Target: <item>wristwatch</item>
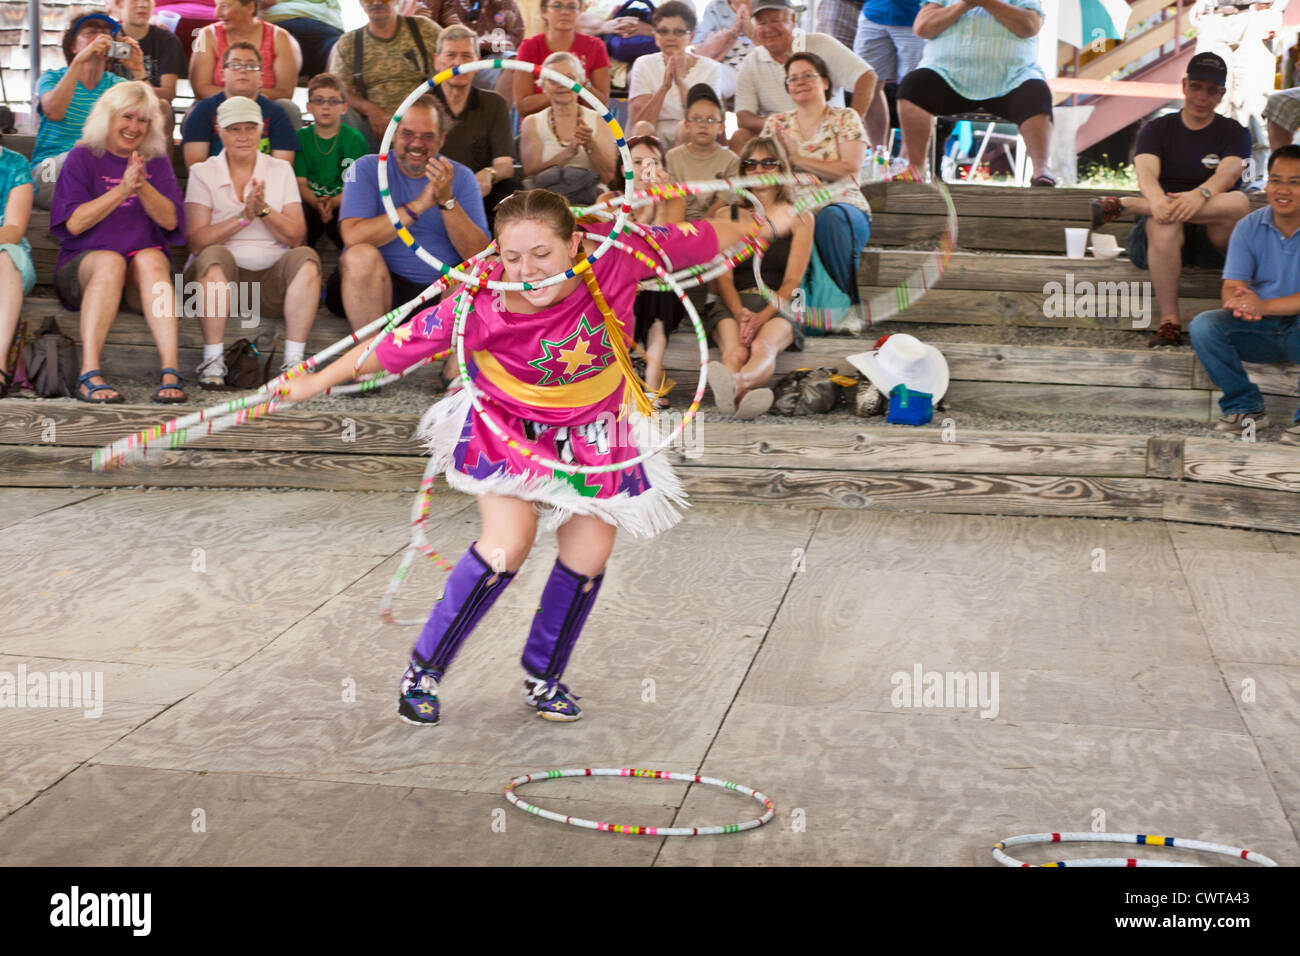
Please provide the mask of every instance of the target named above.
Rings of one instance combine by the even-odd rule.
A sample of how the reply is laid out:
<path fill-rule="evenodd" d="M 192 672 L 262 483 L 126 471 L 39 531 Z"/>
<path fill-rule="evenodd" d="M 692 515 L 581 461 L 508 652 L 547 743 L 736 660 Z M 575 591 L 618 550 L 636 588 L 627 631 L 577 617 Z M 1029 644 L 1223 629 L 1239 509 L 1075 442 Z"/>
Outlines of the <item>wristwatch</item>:
<path fill-rule="evenodd" d="M 1207 188 L 1203 186 L 1198 187 L 1198 191 L 1207 201 L 1212 197 L 1212 192 Z"/>
<path fill-rule="evenodd" d="M 444 202 L 439 202 L 439 207 L 446 211 L 450 211 L 456 207 L 456 199 L 453 197 Z"/>
<path fill-rule="evenodd" d="M 265 218 L 271 212 L 271 208 L 267 205 L 257 212 L 258 218 Z"/>

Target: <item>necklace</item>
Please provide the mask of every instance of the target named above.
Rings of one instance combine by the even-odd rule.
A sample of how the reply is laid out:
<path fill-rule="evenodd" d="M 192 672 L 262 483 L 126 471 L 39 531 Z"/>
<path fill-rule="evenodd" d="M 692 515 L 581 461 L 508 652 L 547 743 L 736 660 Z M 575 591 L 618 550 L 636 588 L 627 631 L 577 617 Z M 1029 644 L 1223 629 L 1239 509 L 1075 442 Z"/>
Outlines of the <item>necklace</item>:
<path fill-rule="evenodd" d="M 316 131 L 316 125 L 312 124 L 312 133 L 318 152 L 322 156 L 329 156 L 337 147 L 340 136 L 337 132 L 333 138 L 333 143 L 329 150 L 324 150 L 321 145 L 321 141 Z"/>
<path fill-rule="evenodd" d="M 548 110 L 548 123 L 550 131 L 555 139 L 562 148 L 567 148 L 571 143 L 562 139 L 558 132 L 555 119 L 555 112 L 553 107 Z M 576 118 L 575 120 L 575 129 L 576 127 Z"/>

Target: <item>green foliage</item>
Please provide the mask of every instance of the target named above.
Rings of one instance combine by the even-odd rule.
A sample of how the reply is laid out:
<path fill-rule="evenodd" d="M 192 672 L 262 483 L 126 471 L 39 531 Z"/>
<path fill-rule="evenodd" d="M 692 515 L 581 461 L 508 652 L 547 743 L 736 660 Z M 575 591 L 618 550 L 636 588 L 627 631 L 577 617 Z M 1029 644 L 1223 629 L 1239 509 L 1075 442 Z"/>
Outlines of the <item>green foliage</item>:
<path fill-rule="evenodd" d="M 1134 167 L 1130 164 L 1109 165 L 1106 161 L 1110 158 L 1103 153 L 1103 163 L 1088 162 L 1079 166 L 1077 187 L 1111 190 L 1134 190 L 1138 188 Z"/>

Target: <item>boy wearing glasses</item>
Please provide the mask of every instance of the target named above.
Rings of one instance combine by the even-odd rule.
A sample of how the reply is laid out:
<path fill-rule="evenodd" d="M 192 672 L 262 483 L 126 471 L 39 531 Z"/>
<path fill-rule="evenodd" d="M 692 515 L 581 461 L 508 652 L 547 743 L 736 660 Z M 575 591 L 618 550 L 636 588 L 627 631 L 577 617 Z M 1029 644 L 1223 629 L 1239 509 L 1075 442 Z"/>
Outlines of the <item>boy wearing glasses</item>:
<path fill-rule="evenodd" d="M 300 144 L 293 125 L 284 109 L 275 102 L 260 94 L 262 61 L 259 51 L 250 43 L 240 41 L 231 44 L 225 52 L 222 62 L 224 89 L 215 95 L 195 102 L 186 116 L 182 128 L 183 156 L 187 169 L 221 152 L 222 144 L 217 118 L 218 107 L 228 98 L 243 97 L 255 100 L 261 110 L 263 129 L 259 151 L 292 163 Z"/>
<path fill-rule="evenodd" d="M 736 177 L 740 159 L 730 150 L 718 144 L 718 136 L 723 131 L 724 115 L 720 99 L 708 84 L 700 83 L 691 87 L 687 96 L 685 124 L 687 138 L 685 143 L 668 151 L 665 165 L 671 181 L 679 183 Z M 729 193 L 720 192 L 686 197 L 686 219 L 690 221 L 708 217 L 717 209 L 731 201 Z"/>
<path fill-rule="evenodd" d="M 308 231 L 306 245 L 314 248 L 323 233 L 327 233 L 340 252 L 343 248 L 337 217 L 342 200 L 344 171 L 354 162 L 369 152 L 366 141 L 360 132 L 340 120 L 347 105 L 346 92 L 341 82 L 330 73 L 320 73 L 308 83 L 308 106 L 315 122 L 298 131 L 299 150 L 293 162 Z"/>

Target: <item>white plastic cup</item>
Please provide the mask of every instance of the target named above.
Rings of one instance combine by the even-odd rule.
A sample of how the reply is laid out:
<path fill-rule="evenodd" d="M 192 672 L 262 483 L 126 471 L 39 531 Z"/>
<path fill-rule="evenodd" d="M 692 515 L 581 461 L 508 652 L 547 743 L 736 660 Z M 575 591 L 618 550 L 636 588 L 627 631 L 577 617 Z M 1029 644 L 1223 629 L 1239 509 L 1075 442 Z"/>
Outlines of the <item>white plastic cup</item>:
<path fill-rule="evenodd" d="M 1083 228 L 1065 228 L 1066 256 L 1075 259 L 1081 259 L 1085 257 L 1087 237 L 1090 230 Z"/>
<path fill-rule="evenodd" d="M 157 10 L 151 18 L 151 20 L 174 34 L 182 18 L 181 14 L 168 10 Z"/>

